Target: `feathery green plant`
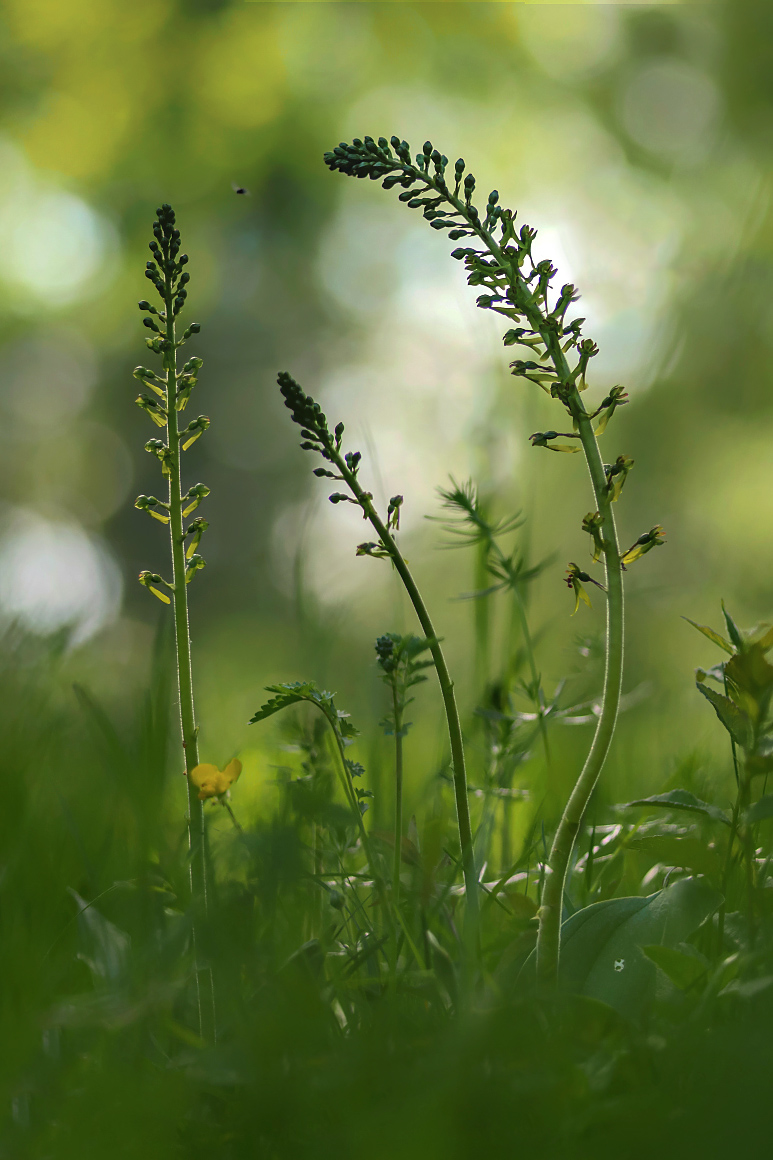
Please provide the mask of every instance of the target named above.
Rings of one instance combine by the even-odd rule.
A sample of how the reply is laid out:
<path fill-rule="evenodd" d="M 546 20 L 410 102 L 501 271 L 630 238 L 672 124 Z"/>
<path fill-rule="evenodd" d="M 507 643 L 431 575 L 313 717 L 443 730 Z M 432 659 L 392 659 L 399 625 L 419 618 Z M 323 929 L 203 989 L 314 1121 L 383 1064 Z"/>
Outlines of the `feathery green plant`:
<path fill-rule="evenodd" d="M 133 375 L 156 396 L 140 393 L 135 402 L 165 434 L 165 439 L 150 439 L 144 448 L 160 460 L 162 475 L 168 482 L 168 500 L 140 494 L 134 505 L 169 527 L 172 571 L 171 582 L 150 571 L 140 572 L 139 581 L 164 604 L 172 604 L 175 628 L 181 734 L 187 780 L 191 886 L 195 912 L 206 914 L 208 901 L 207 890 L 206 839 L 203 806 L 204 790 L 200 795 L 191 775 L 199 764 L 198 735 L 194 704 L 187 585 L 205 563 L 197 548 L 209 523 L 197 516 L 185 530 L 184 523 L 210 491 L 200 482 L 181 492 L 181 455 L 208 429 L 210 420 L 202 414 L 181 429 L 180 418 L 196 385 L 203 359 L 192 356 L 178 372 L 176 351 L 201 329 L 198 323 L 191 323 L 178 338 L 176 322 L 186 303 L 190 275 L 185 269 L 189 256 L 181 252 L 180 231 L 176 228 L 174 211 L 166 202 L 157 211 L 150 248 L 154 260 L 146 263 L 145 275 L 157 291 L 162 304 L 160 310 L 144 299 L 138 305 L 145 316 L 142 323 L 154 334 L 145 341 L 148 349 L 161 358 L 161 375 L 139 365 Z M 205 1001 L 199 992 L 200 1031 L 206 1040 L 214 1037 L 214 1000 L 209 976 L 209 998 Z M 197 960 L 197 986 L 202 965 Z"/>
<path fill-rule="evenodd" d="M 324 156 L 329 169 L 359 178 L 381 179 L 384 189 L 402 188 L 399 199 L 413 209 L 420 208 L 433 229 L 448 231 L 449 240 L 473 239 L 476 245 L 456 248 L 451 256 L 464 261 L 469 284 L 483 288 L 476 305 L 499 314 L 515 325 L 504 335 L 504 345 L 526 347 L 531 357 L 512 361 L 511 373 L 536 384 L 560 405 L 571 422 L 571 431 L 549 430 L 532 434 L 531 444 L 557 452 L 583 451 L 590 476 L 596 507 L 586 518 L 582 527 L 592 536 L 594 563 L 603 557 L 606 583 L 602 585 L 576 564 L 570 564 L 567 582 L 578 599 L 588 599 L 583 584 L 591 581 L 605 592 L 607 614 L 606 657 L 603 702 L 591 749 L 564 810 L 553 841 L 539 916 L 537 971 L 540 984 L 554 986 L 558 976 L 562 906 L 566 876 L 585 810 L 609 749 L 615 727 L 622 687 L 624 613 L 623 572 L 626 565 L 663 540 L 659 526 L 638 539 L 626 554 L 620 551 L 612 505 L 618 500 L 634 461 L 622 454 L 611 465 L 603 462 L 597 441 L 617 409 L 627 401 L 624 388 L 616 385 L 595 408 L 588 409 L 583 400 L 590 360 L 599 352 L 594 340 L 582 337 L 583 319 L 565 317 L 578 296 L 573 284 L 565 284 L 557 294 L 550 287 L 557 271 L 549 259 L 535 260 L 532 251 L 537 232 L 526 224 L 516 231 L 514 212 L 499 205 L 499 192 L 491 191 L 482 217 L 472 199 L 477 182 L 462 158 L 456 161 L 448 183 L 449 160 L 427 141 L 414 158 L 407 142 L 393 136 L 390 141 L 368 137 L 339 145 Z"/>

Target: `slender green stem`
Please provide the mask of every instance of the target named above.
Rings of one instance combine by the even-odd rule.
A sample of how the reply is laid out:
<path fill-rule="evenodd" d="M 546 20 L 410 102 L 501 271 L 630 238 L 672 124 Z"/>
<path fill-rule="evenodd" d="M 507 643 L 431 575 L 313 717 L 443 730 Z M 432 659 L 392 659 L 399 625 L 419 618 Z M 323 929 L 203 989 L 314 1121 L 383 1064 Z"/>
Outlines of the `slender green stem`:
<path fill-rule="evenodd" d="M 477 954 L 479 924 L 479 908 L 478 889 L 468 797 L 465 757 L 461 723 L 455 697 L 454 688 L 442 649 L 426 606 L 410 571 L 394 539 L 374 508 L 370 495 L 364 491 L 340 454 L 332 450 L 331 458 L 373 527 L 398 572 L 413 606 L 424 635 L 430 643 L 429 647 L 438 679 L 446 715 L 452 761 L 455 798 L 465 886 L 467 926 L 473 953 Z"/>
<path fill-rule="evenodd" d="M 727 847 L 721 885 L 722 902 L 718 911 L 718 955 L 721 955 L 724 939 L 724 929 L 727 906 L 727 894 L 732 864 L 733 846 L 737 836 L 738 820 L 740 808 L 740 783 L 732 812 L 730 832 Z"/>
<path fill-rule="evenodd" d="M 367 830 L 364 824 L 363 814 L 355 791 L 347 764 L 343 739 L 334 721 L 325 710 L 320 707 L 329 725 L 334 738 L 337 754 L 339 758 L 339 773 L 343 790 L 356 820 L 363 848 L 372 875 L 386 923 L 394 924 L 390 908 L 383 877 L 378 867 Z"/>
<path fill-rule="evenodd" d="M 540 910 L 537 949 L 537 978 L 541 986 L 553 986 L 557 983 L 560 948 L 560 933 L 565 883 L 573 848 L 585 810 L 606 758 L 615 728 L 622 686 L 624 606 L 621 557 L 605 472 L 596 437 L 556 331 L 542 312 L 534 296 L 488 230 L 469 217 L 465 205 L 456 197 L 445 192 L 446 199 L 465 216 L 505 273 L 518 308 L 526 317 L 533 330 L 539 333 L 553 364 L 559 382 L 564 386 L 568 405 L 578 430 L 602 524 L 607 595 L 605 679 L 601 712 L 589 754 L 565 808 L 555 836 L 549 858 L 550 874 L 546 876 Z"/>
<path fill-rule="evenodd" d="M 598 509 L 603 519 L 602 530 L 607 587 L 606 652 L 604 687 L 601 711 L 589 754 L 567 803 L 557 829 L 549 858 L 550 873 L 546 878 L 540 909 L 537 949 L 537 978 L 541 986 L 552 986 L 557 982 L 560 950 L 560 932 L 566 876 L 573 849 L 589 799 L 596 784 L 612 740 L 621 697 L 624 647 L 624 603 L 621 559 L 604 469 L 594 431 L 578 396 L 572 401 Z"/>
<path fill-rule="evenodd" d="M 164 360 L 167 378 L 166 398 L 168 417 L 169 522 L 173 573 L 173 594 L 181 732 L 187 775 L 199 764 L 198 737 L 194 707 L 182 508 L 181 469 L 181 446 L 176 405 L 177 367 L 172 277 L 167 271 L 165 278 L 166 337 L 168 345 Z M 187 776 L 190 879 L 194 912 L 207 915 L 207 883 L 203 802 L 198 799 L 196 787 Z M 202 1037 L 208 1041 L 215 1038 L 214 996 L 211 975 L 208 971 L 207 997 L 202 994 L 195 919 L 193 932 L 200 1030 Z"/>
<path fill-rule="evenodd" d="M 399 905 L 401 863 L 402 859 L 402 826 L 403 764 L 402 712 L 395 679 L 392 684 L 395 746 L 395 812 L 394 835 L 393 892 L 393 904 L 396 910 Z"/>

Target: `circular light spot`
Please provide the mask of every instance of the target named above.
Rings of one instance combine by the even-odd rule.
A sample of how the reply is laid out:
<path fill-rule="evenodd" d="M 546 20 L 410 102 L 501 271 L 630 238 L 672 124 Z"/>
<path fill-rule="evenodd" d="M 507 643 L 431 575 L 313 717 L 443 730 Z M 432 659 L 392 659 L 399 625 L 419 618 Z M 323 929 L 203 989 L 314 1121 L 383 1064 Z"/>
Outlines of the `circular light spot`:
<path fill-rule="evenodd" d="M 623 94 L 621 112 L 624 128 L 632 140 L 647 150 L 686 164 L 700 160 L 710 148 L 720 109 L 720 96 L 714 83 L 707 75 L 685 62 L 677 60 L 661 60 L 644 67 L 633 76 Z"/>
<path fill-rule="evenodd" d="M 72 643 L 82 642 L 115 617 L 121 603 L 122 581 L 116 565 L 102 541 L 89 535 L 77 525 L 48 521 L 29 511 L 13 511 L 0 540 L 0 606 L 5 614 L 20 621 L 33 632 L 45 634 L 67 626 L 72 627 Z"/>
<path fill-rule="evenodd" d="M 94 348 L 84 337 L 71 330 L 53 328 L 38 335 L 15 342 L 0 352 L 0 399 L 6 410 L 26 422 L 36 426 L 54 426 L 78 413 L 86 403 L 98 377 Z"/>
<path fill-rule="evenodd" d="M 580 5 L 573 7 L 563 4 L 559 7 L 531 5 L 512 9 L 519 37 L 544 73 L 558 80 L 573 80 L 591 74 L 607 63 L 615 53 L 620 43 L 620 15 L 612 5 Z"/>

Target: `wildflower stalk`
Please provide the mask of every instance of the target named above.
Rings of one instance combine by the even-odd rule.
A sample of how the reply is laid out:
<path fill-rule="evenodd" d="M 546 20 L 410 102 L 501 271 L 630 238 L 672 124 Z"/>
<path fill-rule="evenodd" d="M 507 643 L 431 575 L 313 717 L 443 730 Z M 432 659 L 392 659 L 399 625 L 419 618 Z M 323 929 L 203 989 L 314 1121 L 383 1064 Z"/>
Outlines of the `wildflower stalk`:
<path fill-rule="evenodd" d="M 583 520 L 583 529 L 593 536 L 595 562 L 603 556 L 606 572 L 607 628 L 605 678 L 602 708 L 590 752 L 568 801 L 554 839 L 539 917 L 537 972 L 540 985 L 554 985 L 558 976 L 563 890 L 574 841 L 609 748 L 619 708 L 623 660 L 623 567 L 663 541 L 659 526 L 643 536 L 621 557 L 611 506 L 618 498 L 633 461 L 621 455 L 613 465 L 603 465 L 596 438 L 626 399 L 625 389 L 616 385 L 591 414 L 582 401 L 588 363 L 599 351 L 592 339 L 581 339 L 583 319 L 566 320 L 567 311 L 579 295 L 570 283 L 553 293 L 550 283 L 557 272 L 549 260 L 536 261 L 531 254 L 536 232 L 526 224 L 516 231 L 514 212 L 499 205 L 499 191 L 490 192 L 483 215 L 471 200 L 477 183 L 461 158 L 453 165 L 428 140 L 414 158 L 407 143 L 394 136 L 390 140 L 367 137 L 341 143 L 324 156 L 329 169 L 360 178 L 382 179 L 383 188 L 403 187 L 399 199 L 413 209 L 420 208 L 433 229 L 448 231 L 449 240 L 470 239 L 478 245 L 458 247 L 451 255 L 464 261 L 470 285 L 486 288 L 476 304 L 517 323 L 504 337 L 505 346 L 524 346 L 532 357 L 511 362 L 512 374 L 532 381 L 563 406 L 573 423 L 571 432 L 543 431 L 530 436 L 533 445 L 557 452 L 577 452 L 581 443 L 598 509 Z M 568 581 L 577 599 L 589 601 L 581 582 L 590 581 L 604 587 L 572 563 Z M 573 348 L 578 360 L 571 368 L 565 354 Z"/>
<path fill-rule="evenodd" d="M 147 341 L 148 349 L 162 357 L 162 376 L 138 366 L 133 373 L 145 387 L 151 388 L 157 398 L 140 394 L 136 402 L 166 434 L 166 441 L 153 439 L 145 447 L 160 460 L 163 475 L 168 478 L 168 503 L 151 496 L 139 496 L 134 505 L 169 526 L 173 581 L 167 582 L 160 575 L 142 572 L 139 581 L 165 603 L 171 602 L 174 616 L 181 734 L 187 780 L 189 854 L 189 871 L 194 914 L 193 938 L 196 961 L 196 982 L 200 1035 L 207 1041 L 215 1038 L 214 997 L 211 972 L 206 971 L 206 986 L 202 990 L 196 919 L 206 915 L 208 905 L 205 825 L 203 804 L 191 775 L 199 764 L 198 737 L 194 706 L 187 585 L 205 561 L 195 552 L 207 523 L 199 518 L 185 531 L 183 518 L 198 506 L 210 489 L 198 483 L 183 496 L 181 481 L 181 454 L 209 427 L 209 420 L 201 415 L 181 432 L 179 418 L 186 405 L 202 362 L 192 358 L 178 374 L 176 350 L 201 328 L 195 322 L 177 339 L 176 319 L 185 305 L 189 275 L 182 268 L 189 262 L 186 254 L 179 255 L 180 237 L 172 208 L 165 203 L 158 211 L 153 229 L 155 240 L 149 246 L 156 261 L 147 263 L 146 276 L 155 288 L 164 306 L 161 312 L 144 299 L 138 305 L 147 315 L 143 322 L 154 334 Z M 190 535 L 192 539 L 186 553 L 185 539 Z"/>
<path fill-rule="evenodd" d="M 280 372 L 278 381 L 287 406 L 307 441 L 300 445 L 305 449 L 318 451 L 335 469 L 335 473 L 320 467 L 314 474 L 344 481 L 351 493 L 351 502 L 359 506 L 376 533 L 381 544 L 361 544 L 357 553 L 384 557 L 391 560 L 408 594 L 429 648 L 437 675 L 446 715 L 453 771 L 453 779 L 466 901 L 466 927 L 470 947 L 478 948 L 479 910 L 478 889 L 468 797 L 465 757 L 461 723 L 452 681 L 441 645 L 421 593 L 392 534 L 397 525 L 402 497 L 393 497 L 386 524 L 380 517 L 374 506 L 371 494 L 363 489 L 357 477 L 360 453 L 341 454 L 342 423 L 336 427 L 334 440 L 327 427 L 327 422 L 319 407 L 286 372 Z M 329 498 L 335 503 L 349 500 L 348 496 L 337 493 Z"/>
<path fill-rule="evenodd" d="M 379 538 L 400 577 L 412 604 L 423 633 L 427 639 L 437 675 L 446 717 L 451 755 L 454 790 L 463 874 L 465 884 L 466 916 L 472 943 L 477 945 L 479 918 L 478 888 L 468 796 L 465 754 L 461 722 L 455 696 L 454 687 L 442 648 L 426 605 L 406 562 L 392 535 L 375 510 L 370 494 L 364 491 L 341 457 L 333 460 Z"/>
<path fill-rule="evenodd" d="M 607 755 L 615 728 L 622 688 L 624 649 L 624 596 L 621 558 L 604 468 L 590 419 L 578 410 L 578 427 L 599 513 L 603 516 L 602 530 L 606 579 L 606 646 L 604 686 L 601 710 L 591 747 L 582 770 L 567 802 L 555 834 L 549 858 L 550 873 L 546 879 L 540 907 L 537 949 L 537 976 L 539 985 L 550 986 L 557 981 L 560 946 L 560 931 L 566 875 L 585 811 Z"/>

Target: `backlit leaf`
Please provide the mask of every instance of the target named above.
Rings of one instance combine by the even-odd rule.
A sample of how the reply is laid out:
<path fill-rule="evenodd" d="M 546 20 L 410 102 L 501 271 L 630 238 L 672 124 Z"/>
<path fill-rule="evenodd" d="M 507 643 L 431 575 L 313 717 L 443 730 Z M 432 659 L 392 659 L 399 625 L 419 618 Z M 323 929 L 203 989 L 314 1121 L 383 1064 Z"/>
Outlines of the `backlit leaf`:
<path fill-rule="evenodd" d="M 716 631 L 705 625 L 701 625 L 687 617 L 682 617 L 684 620 L 695 628 L 715 644 L 721 648 L 730 655 L 734 655 L 734 650 L 730 643 Z"/>

